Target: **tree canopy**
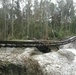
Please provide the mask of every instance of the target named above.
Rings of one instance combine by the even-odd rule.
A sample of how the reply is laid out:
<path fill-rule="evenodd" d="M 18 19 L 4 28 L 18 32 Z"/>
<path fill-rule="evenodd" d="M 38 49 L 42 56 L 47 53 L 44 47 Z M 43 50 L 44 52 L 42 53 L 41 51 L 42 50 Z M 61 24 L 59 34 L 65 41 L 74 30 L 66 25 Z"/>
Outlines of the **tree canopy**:
<path fill-rule="evenodd" d="M 1 8 L 0 6 L 0 40 L 5 40 L 22 39 L 24 40 L 29 39 L 61 39 L 65 37 L 72 36 L 74 36 L 76 33 L 76 12 L 75 5 L 73 1 L 74 0 L 57 0 L 57 4 L 55 4 L 49 0 L 43 0 L 37 1 L 39 0 L 32 0 L 34 1 L 30 0 L 0 0 L 0 2 L 2 6 Z"/>

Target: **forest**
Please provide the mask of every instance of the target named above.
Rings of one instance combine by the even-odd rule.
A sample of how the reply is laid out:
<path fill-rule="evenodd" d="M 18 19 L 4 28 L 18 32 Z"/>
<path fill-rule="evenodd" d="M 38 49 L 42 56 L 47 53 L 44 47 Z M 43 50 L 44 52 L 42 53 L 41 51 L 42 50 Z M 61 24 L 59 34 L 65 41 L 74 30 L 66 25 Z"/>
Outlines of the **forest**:
<path fill-rule="evenodd" d="M 17 40 L 38 39 L 62 39 L 66 37 L 73 36 L 75 36 L 76 34 L 76 6 L 75 8 L 76 4 L 72 1 L 74 0 L 57 0 L 57 3 L 56 4 L 54 3 L 50 0 L 0 0 L 0 40 L 14 40 L 19 39 Z"/>

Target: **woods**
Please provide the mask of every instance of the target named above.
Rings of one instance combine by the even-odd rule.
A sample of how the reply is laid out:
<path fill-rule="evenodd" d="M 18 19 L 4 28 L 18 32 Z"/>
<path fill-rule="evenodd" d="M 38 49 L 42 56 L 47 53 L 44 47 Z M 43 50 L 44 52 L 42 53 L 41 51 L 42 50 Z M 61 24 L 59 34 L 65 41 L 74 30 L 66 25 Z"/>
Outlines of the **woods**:
<path fill-rule="evenodd" d="M 60 39 L 65 37 L 66 36 L 71 36 L 76 34 L 76 15 L 75 2 L 74 4 L 73 0 L 57 0 L 57 4 L 55 4 L 49 0 L 39 0 L 41 1 L 37 0 L 0 0 L 0 40 L 9 40 L 18 39 L 22 40 L 31 39 Z"/>

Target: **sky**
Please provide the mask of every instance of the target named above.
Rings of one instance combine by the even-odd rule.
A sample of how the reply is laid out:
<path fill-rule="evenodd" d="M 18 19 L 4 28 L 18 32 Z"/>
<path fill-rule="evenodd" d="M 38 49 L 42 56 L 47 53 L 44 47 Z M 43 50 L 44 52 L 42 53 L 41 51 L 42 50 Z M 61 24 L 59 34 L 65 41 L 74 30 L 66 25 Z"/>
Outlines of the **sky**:
<path fill-rule="evenodd" d="M 50 0 L 55 3 L 56 3 L 56 0 Z M 72 0 L 75 2 L 76 4 L 76 0 Z"/>
<path fill-rule="evenodd" d="M 52 0 L 50 1 L 56 4 L 56 1 L 58 0 Z M 74 1 L 75 4 L 76 2 L 76 0 L 72 0 Z M 0 2 L 0 6 L 1 8 L 1 4 Z M 38 0 L 40 1 L 42 0 Z"/>

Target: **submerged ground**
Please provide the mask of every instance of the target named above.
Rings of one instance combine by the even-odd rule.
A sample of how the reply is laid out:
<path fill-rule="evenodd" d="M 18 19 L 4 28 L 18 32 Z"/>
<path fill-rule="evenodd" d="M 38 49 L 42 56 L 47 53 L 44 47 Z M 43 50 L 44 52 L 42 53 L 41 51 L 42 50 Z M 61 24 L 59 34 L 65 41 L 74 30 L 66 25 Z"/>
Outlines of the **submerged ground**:
<path fill-rule="evenodd" d="M 39 49 L 33 48 L 0 48 L 0 75 L 76 75 L 76 50 L 75 45 L 76 47 L 76 42 L 74 42 L 69 44 L 59 47 L 61 48 L 57 51 L 52 50 L 52 52 L 47 53 L 43 53 L 38 50 Z"/>

